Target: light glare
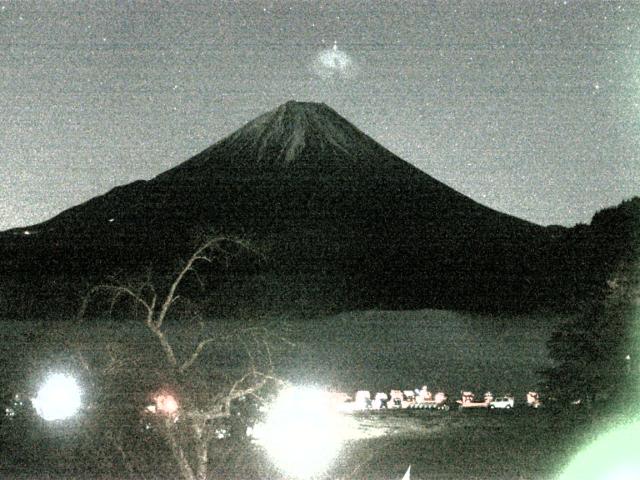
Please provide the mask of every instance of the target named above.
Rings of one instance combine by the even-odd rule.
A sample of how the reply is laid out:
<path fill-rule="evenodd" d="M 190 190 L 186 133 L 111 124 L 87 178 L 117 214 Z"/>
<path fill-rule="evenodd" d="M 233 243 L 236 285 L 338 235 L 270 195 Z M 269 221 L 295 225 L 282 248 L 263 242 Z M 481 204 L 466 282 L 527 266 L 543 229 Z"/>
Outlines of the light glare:
<path fill-rule="evenodd" d="M 619 426 L 601 435 L 592 443 L 579 452 L 560 477 L 561 480 L 568 480 L 576 478 L 588 480 L 632 480 L 640 478 L 640 460 L 637 454 L 637 446 L 640 439 L 640 421 L 636 420 L 632 423 Z"/>
<path fill-rule="evenodd" d="M 72 376 L 60 373 L 56 373 L 49 376 L 38 392 L 35 398 L 32 399 L 33 406 L 39 416 L 48 421 L 63 420 L 72 416 L 78 411 L 81 406 L 81 390 L 77 382 Z"/>
<path fill-rule="evenodd" d="M 172 416 L 176 414 L 178 410 L 179 406 L 176 400 L 173 395 L 169 394 L 159 394 L 154 398 L 156 405 L 156 411 L 161 414 Z"/>
<path fill-rule="evenodd" d="M 345 423 L 347 419 L 338 412 L 334 401 L 329 393 L 312 387 L 289 387 L 283 391 L 269 409 L 265 423 L 258 426 L 256 435 L 278 466 L 291 475 L 298 478 L 311 478 L 325 471 L 330 465 L 340 450 L 345 437 Z"/>

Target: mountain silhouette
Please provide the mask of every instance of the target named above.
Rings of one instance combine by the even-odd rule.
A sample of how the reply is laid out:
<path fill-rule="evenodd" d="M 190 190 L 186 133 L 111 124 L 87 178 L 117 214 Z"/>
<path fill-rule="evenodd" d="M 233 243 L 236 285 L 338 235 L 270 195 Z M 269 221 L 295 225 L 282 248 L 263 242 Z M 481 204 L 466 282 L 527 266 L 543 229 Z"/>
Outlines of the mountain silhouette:
<path fill-rule="evenodd" d="M 543 302 L 535 288 L 538 275 L 536 253 L 541 245 L 548 243 L 554 231 L 482 206 L 394 155 L 324 104 L 290 101 L 260 116 L 192 158 L 150 180 L 123 185 L 68 210 L 41 224 L 5 232 L 0 238 L 6 252 L 3 269 L 28 279 L 34 277 L 96 278 L 115 270 L 135 270 L 148 265 L 158 266 L 184 255 L 194 230 L 206 229 L 250 239 L 264 254 L 265 260 L 256 265 L 241 264 L 227 273 L 238 295 L 248 301 L 295 303 L 304 296 L 304 302 L 324 304 L 331 308 L 409 308 L 438 307 L 475 309 L 534 308 Z M 245 288 L 260 293 L 241 292 Z"/>

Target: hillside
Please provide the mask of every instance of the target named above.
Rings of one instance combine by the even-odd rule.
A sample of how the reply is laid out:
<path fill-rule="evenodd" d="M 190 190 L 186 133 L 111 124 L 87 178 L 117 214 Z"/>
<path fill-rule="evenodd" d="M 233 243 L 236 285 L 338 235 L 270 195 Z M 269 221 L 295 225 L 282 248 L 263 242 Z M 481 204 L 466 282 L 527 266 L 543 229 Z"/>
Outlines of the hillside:
<path fill-rule="evenodd" d="M 262 253 L 265 260 L 237 262 L 220 282 L 236 297 L 230 303 L 252 304 L 270 298 L 273 306 L 300 303 L 331 309 L 377 308 L 536 309 L 556 293 L 539 288 L 545 281 L 547 257 L 560 233 L 493 210 L 459 193 L 394 155 L 324 104 L 289 102 L 264 114 L 197 155 L 150 180 L 127 184 L 68 210 L 41 224 L 5 232 L 0 237 L 3 254 L 3 270 L 8 278 L 35 291 L 41 277 L 42 297 L 62 295 L 59 290 L 76 290 L 68 285 L 78 281 L 91 282 L 115 271 L 134 272 L 145 268 L 170 269 L 187 251 L 195 234 L 200 231 L 214 231 L 250 239 Z M 58 293 L 47 293 L 50 284 L 55 283 Z"/>

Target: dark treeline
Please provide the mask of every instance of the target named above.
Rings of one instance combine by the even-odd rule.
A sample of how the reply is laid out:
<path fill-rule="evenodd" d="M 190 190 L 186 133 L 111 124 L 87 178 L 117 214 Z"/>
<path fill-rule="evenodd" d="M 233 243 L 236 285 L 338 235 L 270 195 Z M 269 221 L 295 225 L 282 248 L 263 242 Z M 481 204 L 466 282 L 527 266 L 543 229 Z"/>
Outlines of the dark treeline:
<path fill-rule="evenodd" d="M 560 325 L 550 338 L 548 344 L 550 355 L 555 365 L 544 372 L 544 387 L 548 396 L 567 402 L 579 400 L 590 405 L 601 400 L 610 405 L 634 405 L 640 386 L 640 243 L 640 199 L 635 198 L 617 207 L 604 210 L 596 214 L 590 227 L 577 227 L 571 237 L 573 245 L 577 245 L 585 251 L 583 258 L 571 258 L 580 282 L 573 285 L 575 290 L 567 292 L 577 299 L 577 313 L 572 320 Z"/>
<path fill-rule="evenodd" d="M 544 309 L 567 312 L 581 312 L 599 298 L 607 281 L 620 266 L 637 255 L 640 224 L 640 197 L 598 212 L 589 225 L 579 224 L 572 228 L 550 227 L 501 239 L 498 225 L 491 234 L 482 233 L 466 237 L 462 227 L 458 237 L 430 228 L 428 240 L 416 238 L 415 247 L 397 246 L 389 233 L 369 231 L 370 244 L 358 244 L 355 234 L 348 238 L 348 225 L 343 232 L 302 230 L 291 235 L 271 234 L 264 230 L 247 235 L 257 251 L 256 255 L 239 259 L 229 266 L 213 265 L 205 290 L 218 298 L 227 295 L 227 308 L 244 303 L 243 308 L 249 308 L 252 302 L 272 309 L 286 308 L 299 303 L 325 311 L 372 308 L 438 308 L 485 311 L 532 311 Z M 130 229 L 90 231 L 90 238 L 85 230 L 44 232 L 29 235 L 6 233 L 0 236 L 2 288 L 0 295 L 1 314 L 7 318 L 34 318 L 68 316 L 76 310 L 88 287 L 112 275 L 137 278 L 152 269 L 159 277 L 170 274 L 200 236 L 183 224 L 165 224 L 159 221 Z M 244 233 L 238 229 L 234 236 L 241 239 Z"/>

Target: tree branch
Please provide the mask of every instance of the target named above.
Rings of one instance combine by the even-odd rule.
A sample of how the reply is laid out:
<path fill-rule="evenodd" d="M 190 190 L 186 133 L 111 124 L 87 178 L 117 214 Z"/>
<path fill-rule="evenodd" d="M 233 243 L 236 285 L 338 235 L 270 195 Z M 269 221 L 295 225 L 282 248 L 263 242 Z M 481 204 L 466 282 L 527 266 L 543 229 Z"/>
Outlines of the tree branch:
<path fill-rule="evenodd" d="M 192 467 L 184 450 L 176 437 L 176 433 L 174 430 L 175 425 L 170 417 L 169 418 L 164 419 L 164 435 L 168 442 L 174 456 L 178 464 L 182 477 L 186 480 L 196 480 L 196 478 Z"/>
<path fill-rule="evenodd" d="M 151 320 L 147 320 L 147 326 L 155 336 L 156 335 L 168 361 L 172 367 L 176 368 L 178 366 L 178 362 L 172 347 L 167 337 L 166 332 L 162 331 L 162 329 L 156 326 L 156 324 Z"/>
<path fill-rule="evenodd" d="M 212 337 L 207 338 L 207 339 L 200 341 L 196 347 L 188 360 L 187 360 L 180 366 L 179 371 L 180 373 L 184 373 L 187 369 L 191 367 L 198 357 L 202 351 L 208 344 L 212 343 L 217 340 Z"/>
<path fill-rule="evenodd" d="M 220 243 L 224 241 L 228 241 L 228 239 L 224 237 L 216 237 L 207 241 L 195 251 L 178 273 L 174 280 L 171 284 L 168 292 L 163 302 L 155 321 L 156 328 L 161 328 L 171 304 L 175 301 L 176 295 L 176 291 L 178 287 L 187 273 L 192 270 L 193 266 L 196 262 L 201 260 L 209 262 L 213 261 L 204 255 L 206 251 L 215 247 Z"/>
<path fill-rule="evenodd" d="M 112 300 L 112 304 L 122 295 L 127 295 L 135 302 L 143 306 L 148 315 L 152 315 L 155 304 L 155 294 L 153 297 L 151 305 L 138 293 L 128 287 L 120 285 L 100 284 L 102 285 L 97 285 L 91 288 L 84 297 L 77 318 L 81 321 L 85 314 L 89 302 L 94 295 L 101 291 L 105 291 L 110 293 L 113 295 Z"/>

